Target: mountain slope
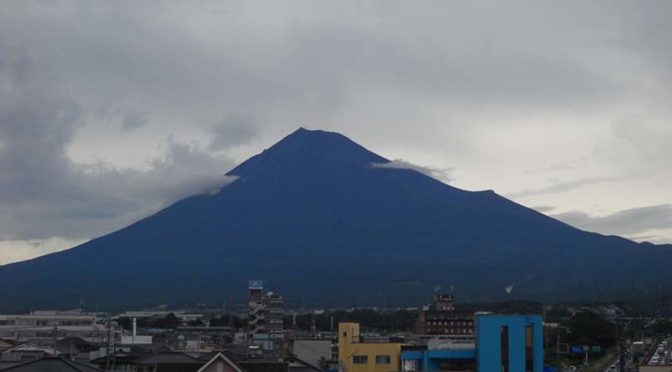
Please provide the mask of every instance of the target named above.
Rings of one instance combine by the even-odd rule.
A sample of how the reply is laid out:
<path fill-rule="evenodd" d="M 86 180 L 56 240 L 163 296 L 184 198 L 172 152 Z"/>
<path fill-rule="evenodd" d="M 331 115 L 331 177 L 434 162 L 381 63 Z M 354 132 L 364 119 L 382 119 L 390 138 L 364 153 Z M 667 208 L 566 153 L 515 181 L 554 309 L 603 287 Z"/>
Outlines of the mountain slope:
<path fill-rule="evenodd" d="M 228 173 L 239 178 L 216 194 L 190 197 L 128 227 L 63 252 L 0 267 L 0 309 L 74 306 L 82 297 L 101 306 L 142 306 L 163 303 L 207 301 L 219 304 L 223 298 L 242 300 L 247 279 L 262 279 L 292 301 L 320 305 L 366 305 L 388 303 L 423 303 L 433 284 L 454 285 L 461 300 L 482 301 L 521 298 L 549 301 L 564 299 L 613 299 L 666 293 L 667 263 L 672 262 L 672 249 L 581 231 L 488 191 L 470 192 L 455 188 L 412 170 L 372 167 L 388 161 L 337 133 L 299 129 L 267 150 L 251 158 Z"/>

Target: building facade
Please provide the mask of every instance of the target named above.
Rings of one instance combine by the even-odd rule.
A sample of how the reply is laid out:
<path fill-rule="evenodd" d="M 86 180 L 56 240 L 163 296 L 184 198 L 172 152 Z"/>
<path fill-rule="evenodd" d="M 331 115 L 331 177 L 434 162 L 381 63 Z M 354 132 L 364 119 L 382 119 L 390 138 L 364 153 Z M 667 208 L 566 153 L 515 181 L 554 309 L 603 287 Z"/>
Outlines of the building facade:
<path fill-rule="evenodd" d="M 452 294 L 445 294 L 435 293 L 432 304 L 423 308 L 419 313 L 415 328 L 415 333 L 421 335 L 460 335 L 464 336 L 473 335 L 474 331 L 474 314 L 456 311 L 453 302 L 453 298 Z"/>
<path fill-rule="evenodd" d="M 400 365 L 401 343 L 380 342 L 380 339 L 373 342 L 368 342 L 360 333 L 360 327 L 358 323 L 339 323 L 338 348 L 338 363 L 340 372 L 387 372 L 400 370 Z"/>
<path fill-rule="evenodd" d="M 476 314 L 475 319 L 476 328 L 474 343 L 448 344 L 442 347 L 403 351 L 401 356 L 402 364 L 402 371 L 439 371 L 443 370 L 489 372 L 493 371 L 514 372 L 543 372 L 543 321 L 541 315 L 510 315 Z"/>
<path fill-rule="evenodd" d="M 264 332 L 263 324 L 265 315 L 261 299 L 263 295 L 263 281 L 254 280 L 249 282 L 248 287 L 248 332 L 252 335 L 257 333 Z"/>
<path fill-rule="evenodd" d="M 276 333 L 283 332 L 284 325 L 283 321 L 285 313 L 285 307 L 284 298 L 280 295 L 270 291 L 263 295 L 263 283 L 260 281 L 250 281 L 248 288 L 249 292 L 248 307 L 248 320 L 249 334 L 252 335 L 266 333 Z"/>
<path fill-rule="evenodd" d="M 98 318 L 93 314 L 77 311 L 36 311 L 26 315 L 0 315 L 0 338 L 13 340 L 17 342 L 31 342 L 39 344 L 49 344 L 56 340 L 68 337 L 78 337 L 91 342 L 102 342 L 106 340 L 108 335 L 108 330 L 103 320 Z M 119 337 L 119 331 L 115 327 L 111 331 L 113 337 Z"/>

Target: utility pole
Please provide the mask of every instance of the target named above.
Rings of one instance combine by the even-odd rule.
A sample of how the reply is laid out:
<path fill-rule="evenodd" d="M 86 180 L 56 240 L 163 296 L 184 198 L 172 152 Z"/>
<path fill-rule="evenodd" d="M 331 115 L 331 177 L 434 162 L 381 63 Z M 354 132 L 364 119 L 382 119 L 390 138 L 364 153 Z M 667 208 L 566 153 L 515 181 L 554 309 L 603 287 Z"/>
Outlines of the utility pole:
<path fill-rule="evenodd" d="M 112 347 L 111 334 L 111 319 L 109 314 L 108 313 L 107 330 L 107 340 L 106 361 L 106 370 L 109 370 L 110 366 L 110 355 Z"/>
<path fill-rule="evenodd" d="M 58 327 L 57 322 L 54 326 L 52 333 L 52 339 L 54 350 L 57 350 L 58 331 Z"/>
<path fill-rule="evenodd" d="M 560 359 L 560 330 L 558 327 L 556 337 L 557 335 L 556 344 L 556 360 L 558 364 L 558 367 L 559 371 L 562 371 L 562 363 Z"/>
<path fill-rule="evenodd" d="M 625 354 L 626 350 L 625 345 L 625 341 L 627 325 L 624 321 L 619 318 L 617 322 L 617 332 L 619 352 L 619 368 L 620 372 L 626 372 L 625 365 Z"/>

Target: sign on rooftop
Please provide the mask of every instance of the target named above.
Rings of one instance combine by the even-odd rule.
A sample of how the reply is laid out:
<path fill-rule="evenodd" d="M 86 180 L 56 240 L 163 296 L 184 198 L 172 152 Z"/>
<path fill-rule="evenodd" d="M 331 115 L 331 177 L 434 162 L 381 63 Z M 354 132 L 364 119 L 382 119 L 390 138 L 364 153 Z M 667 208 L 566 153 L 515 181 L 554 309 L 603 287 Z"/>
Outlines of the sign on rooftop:
<path fill-rule="evenodd" d="M 248 284 L 248 289 L 263 289 L 263 281 L 259 280 L 250 280 Z"/>

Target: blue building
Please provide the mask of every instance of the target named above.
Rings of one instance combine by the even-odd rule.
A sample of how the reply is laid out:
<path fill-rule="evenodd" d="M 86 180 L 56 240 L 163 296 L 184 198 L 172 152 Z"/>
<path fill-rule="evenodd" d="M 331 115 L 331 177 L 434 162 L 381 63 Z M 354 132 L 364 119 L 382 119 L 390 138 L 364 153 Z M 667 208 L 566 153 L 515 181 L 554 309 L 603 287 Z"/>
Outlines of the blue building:
<path fill-rule="evenodd" d="M 403 351 L 401 355 L 402 365 L 402 371 L 420 371 L 424 372 L 446 370 L 475 370 L 479 372 L 497 372 L 501 371 L 510 372 L 543 372 L 543 321 L 541 315 L 509 315 L 477 314 L 475 320 L 475 338 L 473 343 L 452 344 L 445 347 Z"/>

